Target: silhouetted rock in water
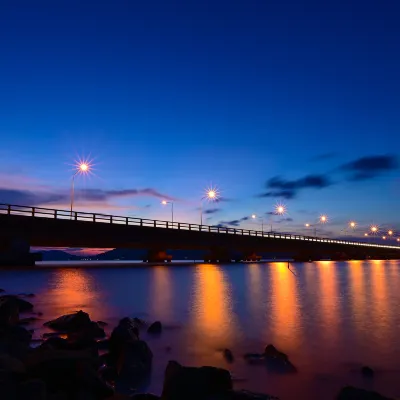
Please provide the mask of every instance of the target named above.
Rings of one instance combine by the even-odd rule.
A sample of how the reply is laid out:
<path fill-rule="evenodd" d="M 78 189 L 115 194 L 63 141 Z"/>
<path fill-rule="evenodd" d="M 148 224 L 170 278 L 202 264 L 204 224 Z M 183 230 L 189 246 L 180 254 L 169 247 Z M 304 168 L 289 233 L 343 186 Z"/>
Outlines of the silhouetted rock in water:
<path fill-rule="evenodd" d="M 130 397 L 131 400 L 161 400 L 161 397 L 157 396 L 153 394 L 144 393 L 142 394 L 136 394 Z"/>
<path fill-rule="evenodd" d="M 43 380 L 50 392 L 62 391 L 66 393 L 73 398 L 83 389 L 88 389 L 98 398 L 102 399 L 113 394 L 113 390 L 97 376 L 96 365 L 96 358 L 88 351 L 61 350 L 57 350 L 45 348 L 38 348 L 29 355 L 25 362 L 29 376 Z"/>
<path fill-rule="evenodd" d="M 108 325 L 108 323 L 101 321 L 97 321 L 97 324 L 101 327 L 109 326 Z"/>
<path fill-rule="evenodd" d="M 157 322 L 152 323 L 149 327 L 147 331 L 148 333 L 155 334 L 160 334 L 162 331 L 162 325 L 160 321 L 155 321 Z"/>
<path fill-rule="evenodd" d="M 364 377 L 368 378 L 372 378 L 374 375 L 374 370 L 368 366 L 363 366 L 361 369 L 361 373 Z"/>
<path fill-rule="evenodd" d="M 22 361 L 7 354 L 0 354 L 0 370 L 12 374 L 18 375 L 18 374 L 22 375 L 26 373 L 26 369 L 25 366 Z M 1 397 L 1 392 L 0 394 L 0 399 Z"/>
<path fill-rule="evenodd" d="M 15 305 L 17 305 L 19 312 L 27 312 L 32 310 L 33 308 L 33 304 L 25 300 L 13 295 L 4 295 L 0 296 L 0 302 L 6 300 L 11 301 L 9 302 L 14 302 Z"/>
<path fill-rule="evenodd" d="M 18 326 L 9 326 L 0 330 L 0 341 L 5 341 L 10 343 L 13 342 L 17 342 L 26 346 L 29 346 L 30 342 L 32 338 L 32 333 L 26 329 L 22 327 Z"/>
<path fill-rule="evenodd" d="M 109 348 L 109 339 L 102 339 L 104 340 L 99 340 L 96 342 L 97 346 L 98 349 L 101 350 L 108 350 Z"/>
<path fill-rule="evenodd" d="M 55 350 L 66 350 L 70 349 L 70 345 L 66 339 L 54 336 L 49 338 L 40 345 L 40 348 L 44 349 Z"/>
<path fill-rule="evenodd" d="M 387 397 L 383 396 L 376 392 L 357 388 L 349 386 L 342 388 L 337 397 L 335 398 L 338 400 L 394 400 Z"/>
<path fill-rule="evenodd" d="M 277 397 L 266 394 L 256 393 L 250 391 L 244 390 L 239 390 L 237 391 L 230 391 L 220 395 L 209 397 L 208 396 L 207 400 L 279 400 L 279 398 Z"/>
<path fill-rule="evenodd" d="M 17 304 L 14 300 L 7 297 L 0 296 L 0 327 L 15 325 L 19 320 L 19 309 Z"/>
<path fill-rule="evenodd" d="M 128 380 L 136 384 L 143 380 L 148 375 L 151 370 L 153 354 L 145 341 L 137 340 L 129 343 L 126 343 L 121 353 L 117 363 L 118 376 L 123 380 Z"/>
<path fill-rule="evenodd" d="M 134 323 L 138 328 L 145 325 L 145 321 L 143 321 L 143 320 L 136 317 L 133 318 Z"/>
<path fill-rule="evenodd" d="M 23 400 L 27 399 L 32 400 L 48 400 L 46 386 L 45 382 L 39 379 L 31 379 L 33 380 L 28 380 L 21 383 L 18 388 L 17 393 L 18 391 L 18 399 Z"/>
<path fill-rule="evenodd" d="M 232 363 L 234 361 L 234 357 L 232 351 L 228 349 L 224 349 L 223 351 L 223 355 L 226 361 L 230 363 Z"/>
<path fill-rule="evenodd" d="M 184 367 L 175 361 L 169 361 L 166 369 L 162 397 L 163 400 L 173 400 L 180 399 L 201 400 L 210 398 L 213 396 L 221 395 L 232 389 L 232 383 L 230 373 L 226 370 L 218 368 L 205 366 L 197 368 L 193 367 Z"/>
<path fill-rule="evenodd" d="M 115 363 L 116 363 L 123 351 L 127 343 L 131 343 L 135 341 L 139 340 L 139 333 L 138 329 L 135 325 L 134 319 L 129 318 L 123 318 L 118 325 L 112 332 L 109 342 L 110 359 Z"/>
<path fill-rule="evenodd" d="M 69 332 L 77 331 L 81 330 L 91 324 L 90 318 L 88 314 L 82 311 L 77 312 L 72 314 L 68 314 L 60 317 L 54 320 L 44 323 L 45 326 L 49 327 L 54 330 L 58 331 Z"/>
<path fill-rule="evenodd" d="M 264 355 L 267 366 L 272 371 L 280 373 L 292 373 L 297 372 L 296 367 L 289 361 L 288 356 L 284 353 L 279 351 L 271 344 L 266 346 L 264 351 Z"/>

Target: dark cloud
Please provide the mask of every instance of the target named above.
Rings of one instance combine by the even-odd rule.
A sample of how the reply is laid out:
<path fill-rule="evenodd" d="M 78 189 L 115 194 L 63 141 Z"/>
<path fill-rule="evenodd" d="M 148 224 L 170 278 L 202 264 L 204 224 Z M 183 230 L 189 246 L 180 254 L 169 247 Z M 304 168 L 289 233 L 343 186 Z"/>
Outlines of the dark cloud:
<path fill-rule="evenodd" d="M 396 156 L 390 155 L 383 156 L 373 156 L 363 157 L 350 162 L 343 165 L 339 168 L 344 171 L 350 173 L 348 179 L 352 181 L 360 181 L 365 180 L 372 179 L 382 174 L 382 173 L 392 171 L 398 169 L 398 161 Z"/>
<path fill-rule="evenodd" d="M 204 211 L 204 214 L 214 214 L 222 210 L 218 208 L 214 208 L 212 209 L 208 209 Z"/>
<path fill-rule="evenodd" d="M 266 186 L 268 191 L 257 196 L 262 198 L 269 197 L 281 198 L 288 199 L 292 199 L 296 197 L 299 191 L 306 189 L 320 189 L 328 187 L 332 185 L 331 181 L 327 175 L 314 174 L 312 175 L 308 175 L 302 178 L 295 180 L 285 180 L 278 176 L 274 177 L 267 181 Z"/>
<path fill-rule="evenodd" d="M 218 197 L 215 201 L 216 203 L 223 202 L 233 202 L 234 200 L 235 199 L 224 197 Z"/>
<path fill-rule="evenodd" d="M 70 193 L 61 191 L 47 192 L 36 192 L 24 190 L 9 189 L 5 188 L 0 188 L 0 203 L 23 205 L 29 205 L 34 206 L 39 205 L 68 203 L 70 200 Z M 106 201 L 113 198 L 117 198 L 139 196 L 147 196 L 165 199 L 168 200 L 174 200 L 174 198 L 161 193 L 154 189 L 150 188 L 144 189 L 111 190 L 92 189 L 88 189 L 75 192 L 75 199 L 88 201 L 99 202 Z"/>
<path fill-rule="evenodd" d="M 236 227 L 240 225 L 240 223 L 245 221 L 249 220 L 249 218 L 248 216 L 242 217 L 244 218 L 228 221 L 220 221 L 220 223 L 216 226 L 223 227 L 230 226 L 234 226 Z"/>
<path fill-rule="evenodd" d="M 292 190 L 284 190 L 282 191 L 271 191 L 267 192 L 257 195 L 257 197 L 262 198 L 266 198 L 270 197 L 275 198 L 292 199 L 297 195 L 296 191 Z"/>

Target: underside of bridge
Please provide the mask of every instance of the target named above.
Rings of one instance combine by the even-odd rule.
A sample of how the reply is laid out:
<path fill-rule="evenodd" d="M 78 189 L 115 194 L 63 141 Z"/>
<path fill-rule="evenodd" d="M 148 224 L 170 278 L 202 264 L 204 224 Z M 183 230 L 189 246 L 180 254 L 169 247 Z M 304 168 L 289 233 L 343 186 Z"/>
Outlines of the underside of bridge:
<path fill-rule="evenodd" d="M 296 261 L 310 261 L 323 259 L 342 260 L 359 259 L 400 259 L 400 250 L 382 247 L 371 247 L 325 242 L 298 240 L 280 238 L 211 232 L 204 232 L 179 229 L 158 228 L 133 225 L 116 224 L 85 221 L 73 221 L 66 219 L 57 219 L 30 217 L 14 215 L 0 215 L 0 265 L 32 265 L 35 261 L 35 256 L 29 252 L 30 246 L 41 247 L 117 248 L 148 249 L 148 255 L 143 260 L 151 262 L 166 262 L 171 261 L 171 257 L 167 254 L 167 249 L 202 250 L 206 252 L 204 260 L 211 262 L 226 262 L 247 260 L 256 261 L 261 258 L 260 253 L 280 253 L 291 254 L 290 258 Z"/>

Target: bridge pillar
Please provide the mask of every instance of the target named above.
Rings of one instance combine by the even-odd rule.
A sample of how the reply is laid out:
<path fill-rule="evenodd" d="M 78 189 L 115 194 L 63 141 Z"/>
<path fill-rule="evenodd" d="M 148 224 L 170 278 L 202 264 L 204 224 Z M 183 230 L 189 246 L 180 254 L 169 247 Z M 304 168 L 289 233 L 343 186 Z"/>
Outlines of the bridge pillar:
<path fill-rule="evenodd" d="M 249 261 L 254 262 L 261 261 L 261 256 L 256 254 L 256 252 L 252 251 L 254 252 L 244 252 L 242 260 L 245 261 Z"/>
<path fill-rule="evenodd" d="M 142 261 L 145 262 L 155 262 L 159 263 L 170 262 L 172 261 L 172 256 L 168 254 L 165 250 L 154 249 L 150 249 L 147 253 L 147 257 Z"/>
<path fill-rule="evenodd" d="M 0 266 L 34 266 L 36 261 L 42 261 L 42 253 L 31 253 L 29 244 L 26 240 L 15 238 L 0 238 Z"/>

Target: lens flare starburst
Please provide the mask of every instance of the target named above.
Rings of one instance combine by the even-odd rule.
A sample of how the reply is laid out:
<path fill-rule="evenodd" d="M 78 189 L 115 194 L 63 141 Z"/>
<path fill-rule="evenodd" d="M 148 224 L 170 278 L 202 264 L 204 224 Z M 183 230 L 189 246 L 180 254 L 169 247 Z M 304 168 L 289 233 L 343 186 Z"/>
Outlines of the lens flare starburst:
<path fill-rule="evenodd" d="M 215 186 L 209 186 L 205 191 L 203 198 L 209 201 L 218 201 L 218 200 L 220 197 L 220 193 L 219 189 Z"/>
<path fill-rule="evenodd" d="M 275 205 L 275 210 L 274 208 L 275 214 L 280 215 L 284 215 L 286 212 L 286 206 L 283 204 L 279 203 Z"/>
<path fill-rule="evenodd" d="M 375 234 L 379 232 L 379 227 L 376 225 L 371 225 L 370 230 L 372 234 Z"/>
<path fill-rule="evenodd" d="M 328 222 L 328 218 L 327 215 L 324 214 L 320 216 L 319 221 L 320 223 L 324 224 Z"/>
<path fill-rule="evenodd" d="M 76 175 L 89 175 L 93 174 L 94 166 L 93 160 L 89 157 L 85 158 L 78 157 L 75 161 L 73 165 L 73 170 Z"/>

